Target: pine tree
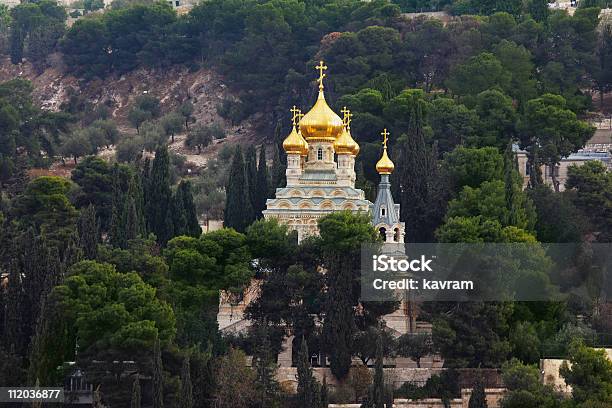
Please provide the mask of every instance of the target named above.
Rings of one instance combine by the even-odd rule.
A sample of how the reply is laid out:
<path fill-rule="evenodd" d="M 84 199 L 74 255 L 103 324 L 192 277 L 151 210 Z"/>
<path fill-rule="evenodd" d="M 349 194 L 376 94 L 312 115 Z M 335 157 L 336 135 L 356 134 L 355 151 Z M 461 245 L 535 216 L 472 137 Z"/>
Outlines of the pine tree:
<path fill-rule="evenodd" d="M 486 395 L 483 380 L 481 376 L 478 376 L 470 397 L 469 401 L 468 408 L 486 408 L 488 407 L 486 399 Z"/>
<path fill-rule="evenodd" d="M 252 208 L 256 209 L 257 193 L 255 189 L 257 177 L 257 164 L 256 151 L 255 146 L 251 144 L 247 149 L 245 153 L 245 167 L 247 183 L 247 187 L 249 191 L 249 196 Z"/>
<path fill-rule="evenodd" d="M 278 405 L 279 386 L 275 378 L 276 368 L 272 351 L 269 334 L 269 327 L 266 320 L 262 323 L 258 323 L 255 328 L 254 338 L 255 348 L 253 355 L 253 366 L 256 376 L 255 383 L 257 390 L 257 406 L 260 408 L 273 408 Z"/>
<path fill-rule="evenodd" d="M 240 232 L 244 232 L 252 219 L 252 209 L 248 189 L 248 184 L 245 169 L 245 165 L 240 147 L 238 146 L 235 152 L 230 170 L 228 184 L 226 188 L 226 204 L 224 214 L 224 226 L 228 228 L 233 228 Z"/>
<path fill-rule="evenodd" d="M 272 161 L 271 178 L 272 188 L 274 189 L 283 187 L 286 185 L 286 181 L 285 166 L 282 162 L 280 155 L 280 151 L 278 145 L 274 145 Z"/>
<path fill-rule="evenodd" d="M 423 102 L 419 93 L 414 93 L 412 102 L 409 126 L 407 135 L 401 137 L 405 140 L 399 144 L 400 150 L 396 158 L 397 169 L 392 176 L 395 196 L 400 198 L 401 206 L 401 218 L 413 226 L 406 230 L 405 242 L 434 242 L 434 230 L 439 226 L 445 213 L 447 200 L 444 187 L 437 160 L 437 153 L 435 148 L 428 147 L 425 141 L 424 126 L 424 115 L 422 109 Z"/>
<path fill-rule="evenodd" d="M 319 388 L 310 365 L 308 348 L 307 343 L 304 337 L 302 337 L 300 350 L 298 355 L 297 376 L 298 381 L 296 398 L 298 406 L 302 408 L 318 408 L 320 404 L 320 395 Z"/>
<path fill-rule="evenodd" d="M 93 260 L 97 258 L 97 246 L 100 242 L 100 226 L 96 214 L 95 206 L 91 205 L 82 210 L 77 224 L 79 246 L 83 252 L 83 256 L 87 259 Z"/>
<path fill-rule="evenodd" d="M 266 151 L 265 146 L 263 143 L 260 148 L 259 161 L 257 171 L 257 175 L 255 183 L 255 192 L 256 196 L 254 202 L 254 208 L 255 214 L 258 219 L 262 217 L 262 212 L 266 207 L 266 201 L 271 193 L 270 184 L 270 180 L 266 160 Z"/>
<path fill-rule="evenodd" d="M 169 154 L 166 146 L 162 146 L 157 149 L 147 185 L 146 208 L 146 218 L 149 231 L 155 234 L 159 243 L 165 245 L 172 236 L 173 232 L 168 229 L 173 223 L 169 212 L 172 196 L 170 185 L 170 179 Z M 170 216 L 170 222 L 168 222 L 168 216 Z"/>
<path fill-rule="evenodd" d="M 121 228 L 122 234 L 125 239 L 124 245 L 126 248 L 129 241 L 145 235 L 145 227 L 144 222 L 142 188 L 140 177 L 137 173 L 131 175 L 126 194 L 125 194 L 121 218 Z"/>
<path fill-rule="evenodd" d="M 155 341 L 154 347 L 153 360 L 153 377 L 152 381 L 153 393 L 153 408 L 164 408 L 163 385 L 163 367 L 161 355 L 161 348 L 159 338 L 158 336 Z"/>
<path fill-rule="evenodd" d="M 193 396 L 193 392 L 191 379 L 190 368 L 190 360 L 189 356 L 186 356 L 183 361 L 181 372 L 181 385 L 179 397 L 178 408 L 192 408 L 194 404 Z"/>
<path fill-rule="evenodd" d="M 141 389 L 140 385 L 139 376 L 137 373 L 136 376 L 133 382 L 132 391 L 131 403 L 130 407 L 133 408 L 141 408 Z"/>

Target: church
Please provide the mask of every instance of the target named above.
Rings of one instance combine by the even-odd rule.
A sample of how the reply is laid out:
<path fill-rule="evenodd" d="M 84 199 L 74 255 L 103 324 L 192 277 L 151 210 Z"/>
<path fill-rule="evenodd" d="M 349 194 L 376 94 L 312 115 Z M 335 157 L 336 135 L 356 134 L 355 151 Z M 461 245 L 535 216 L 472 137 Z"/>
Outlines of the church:
<path fill-rule="evenodd" d="M 304 115 L 295 105 L 291 110 L 292 116 L 292 129 L 282 144 L 287 155 L 286 186 L 276 190 L 274 198 L 267 200 L 267 207 L 263 214 L 266 219 L 276 219 L 298 233 L 298 240 L 318 234 L 318 219 L 335 211 L 347 211 L 370 213 L 372 224 L 385 242 L 404 243 L 405 223 L 400 221 L 400 206 L 394 202 L 389 177 L 395 167 L 387 153 L 388 132 L 385 128 L 382 133 L 382 155 L 375 167 L 381 177 L 375 202 L 368 202 L 363 191 L 356 188 L 355 159 L 361 149 L 350 133 L 351 114 L 347 108 L 341 109 L 342 118 L 335 113 L 326 102 L 324 91 L 325 66 L 322 60 L 316 68 L 319 72 L 318 79 L 318 97 L 313 107 Z M 223 332 L 239 332 L 245 330 L 251 325 L 243 316 L 244 308 L 258 296 L 258 283 L 254 282 L 244 293 L 242 300 L 235 305 L 227 294 L 221 294 L 218 318 L 219 329 Z M 415 312 L 403 301 L 401 307 L 391 314 L 383 317 L 388 328 L 397 335 L 418 331 Z M 286 339 L 283 352 L 279 356 L 279 366 L 291 368 L 291 339 Z"/>
<path fill-rule="evenodd" d="M 356 177 L 355 168 L 355 161 L 360 149 L 350 132 L 351 113 L 344 107 L 341 111 L 343 117 L 338 116 L 328 105 L 325 98 L 323 81 L 327 67 L 321 62 L 316 67 L 319 72 L 318 83 L 318 97 L 313 107 L 304 115 L 295 106 L 291 109 L 292 115 L 292 130 L 282 144 L 287 156 L 286 187 L 276 189 L 275 198 L 267 200 L 267 209 L 263 211 L 265 219 L 276 218 L 280 223 L 288 225 L 289 229 L 297 231 L 299 241 L 310 235 L 316 234 L 318 219 L 332 212 L 345 210 L 372 213 L 372 222 L 384 241 L 402 243 L 404 239 L 404 223 L 399 220 L 399 204 L 395 204 L 391 193 L 389 177 L 395 166 L 387 154 L 387 139 L 389 134 L 386 129 L 382 132 L 383 138 L 383 154 L 375 167 L 381 178 L 375 203 L 368 202 L 363 191 L 355 188 Z"/>

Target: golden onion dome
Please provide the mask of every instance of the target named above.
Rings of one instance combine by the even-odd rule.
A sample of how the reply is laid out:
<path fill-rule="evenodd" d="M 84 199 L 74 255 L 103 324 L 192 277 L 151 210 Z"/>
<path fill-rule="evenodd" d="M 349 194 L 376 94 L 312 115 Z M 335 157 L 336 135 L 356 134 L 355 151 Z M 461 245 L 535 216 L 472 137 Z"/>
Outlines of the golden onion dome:
<path fill-rule="evenodd" d="M 385 128 L 382 134 L 384 138 L 383 141 L 383 152 L 382 156 L 376 164 L 376 168 L 377 172 L 381 175 L 388 175 L 392 173 L 394 169 L 394 164 L 389 157 L 387 153 L 387 137 L 389 134 Z"/>
<path fill-rule="evenodd" d="M 287 154 L 293 154 L 306 155 L 308 151 L 308 144 L 301 134 L 296 130 L 296 126 L 294 125 L 291 132 L 283 142 L 283 148 Z"/>
<path fill-rule="evenodd" d="M 321 141 L 334 142 L 341 134 L 344 126 L 343 121 L 328 105 L 325 99 L 324 92 L 323 79 L 326 75 L 322 72 L 327 69 L 322 60 L 316 68 L 320 71 L 318 80 L 319 86 L 319 91 L 317 100 L 309 112 L 304 115 L 300 122 L 300 128 L 305 139 L 309 141 Z"/>
<path fill-rule="evenodd" d="M 337 154 L 351 154 L 355 156 L 360 152 L 360 148 L 356 141 L 352 137 L 350 133 L 350 129 L 344 126 L 343 130 L 338 138 L 334 143 L 334 149 Z"/>

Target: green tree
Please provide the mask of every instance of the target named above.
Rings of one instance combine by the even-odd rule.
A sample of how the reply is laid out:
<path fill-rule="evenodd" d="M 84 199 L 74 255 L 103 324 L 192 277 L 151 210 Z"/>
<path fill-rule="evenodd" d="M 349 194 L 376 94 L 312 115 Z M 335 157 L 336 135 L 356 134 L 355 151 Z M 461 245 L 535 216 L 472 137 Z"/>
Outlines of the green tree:
<path fill-rule="evenodd" d="M 469 144 L 480 147 L 491 146 L 495 146 L 502 151 L 514 137 L 516 133 L 515 127 L 516 119 L 516 113 L 513 104 L 512 99 L 499 90 L 493 89 L 491 90 L 486 90 L 478 94 L 475 99 L 476 104 L 475 110 L 480 120 L 477 135 L 469 140 Z"/>
<path fill-rule="evenodd" d="M 374 381 L 369 392 L 367 402 L 364 406 L 366 408 L 385 408 L 385 406 L 390 407 L 386 404 L 387 396 L 387 392 L 385 384 L 384 371 L 384 357 L 382 336 L 378 334 L 376 344 L 376 361 L 374 373 Z"/>
<path fill-rule="evenodd" d="M 97 257 L 97 247 L 101 240 L 100 227 L 96 213 L 96 208 L 92 205 L 82 209 L 77 222 L 77 226 L 79 241 L 79 245 L 83 253 L 85 259 L 95 260 Z"/>
<path fill-rule="evenodd" d="M 480 376 L 478 376 L 475 383 L 471 393 L 468 405 L 468 408 L 487 408 L 488 406 L 486 399 L 486 394 L 484 386 L 483 378 Z"/>
<path fill-rule="evenodd" d="M 77 208 L 82 208 L 94 205 L 102 227 L 106 229 L 109 225 L 112 200 L 112 188 L 111 169 L 106 161 L 98 157 L 92 156 L 88 156 L 79 163 L 72 172 L 71 179 L 79 188 L 74 195 L 73 201 Z"/>
<path fill-rule="evenodd" d="M 128 120 L 134 127 L 137 131 L 137 133 L 140 133 L 140 127 L 143 123 L 152 118 L 152 115 L 148 112 L 138 108 L 134 107 L 128 112 Z"/>
<path fill-rule="evenodd" d="M 512 359 L 504 364 L 502 368 L 502 377 L 508 391 L 500 403 L 502 408 L 535 408 L 544 406 L 553 408 L 560 407 L 562 399 L 554 390 L 552 387 L 541 384 L 539 371 L 537 367 L 532 365 L 525 365 L 516 359 Z"/>
<path fill-rule="evenodd" d="M 193 199 L 191 184 L 189 181 L 181 181 L 173 198 L 174 235 L 185 235 L 197 237 L 202 233 L 201 228 L 199 224 L 195 206 Z"/>
<path fill-rule="evenodd" d="M 13 214 L 25 228 L 34 226 L 36 233 L 44 236 L 53 246 L 62 249 L 66 246 L 75 229 L 75 224 L 78 213 L 68 199 L 68 195 L 72 186 L 71 182 L 60 177 L 44 176 L 32 180 L 26 187 L 22 195 L 18 196 L 15 200 L 12 208 Z"/>
<path fill-rule="evenodd" d="M 171 215 L 169 210 L 172 197 L 172 193 L 170 187 L 170 178 L 169 155 L 166 147 L 159 147 L 156 151 L 155 157 L 150 174 L 146 182 L 147 186 L 145 190 L 146 204 L 145 211 L 148 228 L 148 230 L 156 235 L 158 241 L 164 246 L 173 235 L 172 227 L 167 224 L 166 220 Z"/>
<path fill-rule="evenodd" d="M 251 368 L 247 366 L 245 353 L 236 349 L 231 348 L 227 354 L 219 359 L 216 371 L 216 377 L 219 384 L 215 391 L 215 397 L 219 408 L 249 408 L 256 398 L 256 393 L 254 385 L 255 378 L 255 374 Z"/>
<path fill-rule="evenodd" d="M 254 201 L 254 209 L 256 218 L 262 218 L 262 211 L 266 209 L 266 201 L 269 197 L 270 191 L 270 179 L 266 159 L 266 153 L 265 144 L 262 144 L 260 148 L 259 158 L 256 177 L 254 187 L 255 200 Z"/>
<path fill-rule="evenodd" d="M 276 367 L 270 341 L 269 327 L 267 322 L 264 318 L 264 322 L 257 322 L 254 331 L 254 337 L 253 368 L 255 372 L 255 379 L 256 395 L 255 402 L 256 406 L 263 408 L 272 408 L 280 406 L 279 393 L 280 395 L 279 385 L 275 378 L 276 372 Z"/>
<path fill-rule="evenodd" d="M 183 122 L 183 118 L 181 114 L 177 112 L 172 112 L 161 117 L 160 122 L 166 137 L 171 137 L 172 144 L 174 142 L 175 134 L 182 130 Z"/>
<path fill-rule="evenodd" d="M 85 131 L 80 130 L 74 132 L 69 135 L 65 136 L 62 140 L 60 148 L 60 152 L 65 156 L 72 157 L 75 165 L 78 164 L 78 158 L 94 152 L 89 138 Z"/>
<path fill-rule="evenodd" d="M 467 186 L 474 188 L 478 188 L 484 181 L 502 180 L 503 160 L 502 156 L 495 147 L 473 148 L 468 148 L 460 146 L 444 156 L 443 165 L 448 175 L 450 184 L 457 193 L 464 187 Z"/>
<path fill-rule="evenodd" d="M 354 310 L 358 301 L 358 280 L 357 276 L 359 253 L 362 244 L 376 242 L 377 235 L 370 223 L 368 216 L 364 214 L 353 214 L 347 211 L 334 213 L 319 219 L 319 229 L 321 237 L 321 248 L 323 248 L 323 263 L 328 272 L 326 276 L 327 291 L 323 308 L 325 315 L 323 326 L 324 349 L 329 355 L 332 373 L 339 379 L 345 378 L 350 368 L 352 352 L 352 343 L 356 327 Z"/>
<path fill-rule="evenodd" d="M 583 342 L 579 341 L 575 341 L 570 345 L 569 352 L 569 362 L 571 366 L 565 361 L 559 370 L 560 375 L 565 379 L 566 383 L 572 387 L 572 396 L 575 403 L 585 404 L 581 406 L 602 406 L 612 404 L 612 362 L 608 359 L 604 350 L 596 350 L 585 346 Z"/>
<path fill-rule="evenodd" d="M 454 94 L 464 97 L 471 96 L 475 96 L 481 92 L 496 87 L 507 90 L 510 84 L 511 76 L 504 68 L 501 62 L 492 53 L 485 52 L 468 59 L 465 63 L 457 65 L 451 72 L 447 81 L 447 85 Z"/>
<path fill-rule="evenodd" d="M 190 130 L 185 140 L 185 145 L 191 148 L 196 147 L 198 150 L 198 154 L 200 154 L 202 149 L 206 147 L 211 144 L 213 140 L 213 136 L 209 127 L 200 126 L 196 126 Z"/>
<path fill-rule="evenodd" d="M 240 147 L 237 147 L 231 165 L 228 182 L 226 188 L 226 204 L 224 214 L 224 225 L 229 228 L 233 228 L 240 232 L 245 231 L 246 227 L 252 223 L 252 211 L 248 181 L 243 156 Z"/>
<path fill-rule="evenodd" d="M 164 408 L 164 391 L 163 389 L 164 385 L 163 376 L 163 365 L 161 351 L 161 346 L 159 336 L 156 336 L 154 343 L 153 356 L 153 376 L 152 380 L 153 402 L 153 408 Z"/>
<path fill-rule="evenodd" d="M 138 375 L 137 375 L 134 380 L 132 390 L 132 396 L 131 401 L 130 408 L 141 408 L 141 390 L 140 383 Z"/>
<path fill-rule="evenodd" d="M 527 150 L 529 163 L 532 169 L 543 164 L 552 169 L 551 176 L 555 191 L 559 192 L 559 181 L 557 176 L 556 169 L 562 157 L 565 157 L 581 148 L 594 133 L 594 128 L 577 118 L 575 113 L 568 109 L 565 98 L 559 95 L 545 94 L 538 98 L 528 101 L 525 107 L 525 112 L 519 123 L 521 142 L 521 147 Z"/>
<path fill-rule="evenodd" d="M 192 102 L 190 100 L 186 100 L 179 108 L 179 112 L 183 118 L 184 120 L 185 128 L 189 130 L 189 124 L 193 119 L 194 106 Z"/>
<path fill-rule="evenodd" d="M 191 379 L 190 358 L 188 354 L 183 360 L 183 364 L 181 370 L 181 385 L 179 397 L 179 402 L 178 406 L 181 408 L 192 408 L 194 404 L 193 393 L 193 388 Z"/>
<path fill-rule="evenodd" d="M 298 382 L 297 389 L 296 402 L 300 407 L 307 408 L 319 408 L 320 404 L 320 395 L 319 386 L 315 378 L 314 378 L 312 369 L 310 365 L 310 356 L 307 343 L 305 337 L 302 337 L 301 344 L 298 356 L 297 377 Z"/>
<path fill-rule="evenodd" d="M 416 334 L 408 333 L 401 336 L 398 340 L 397 351 L 398 355 L 411 358 L 416 362 L 418 368 L 420 368 L 421 357 L 422 358 L 433 353 L 434 350 L 431 336 L 427 334 Z"/>
<path fill-rule="evenodd" d="M 566 187 L 570 192 L 570 198 L 574 204 L 589 221 L 590 227 L 589 229 L 598 233 L 598 241 L 603 242 L 609 242 L 612 235 L 612 193 L 612 173 L 606 170 L 605 165 L 598 161 L 590 161 L 581 166 L 570 166 L 568 170 L 568 177 L 566 183 Z"/>
<path fill-rule="evenodd" d="M 433 242 L 434 231 L 441 222 L 446 205 L 446 199 L 444 182 L 437 161 L 437 153 L 435 148 L 427 145 L 425 139 L 424 122 L 425 118 L 423 95 L 422 91 L 414 90 L 405 96 L 410 100 L 406 107 L 409 119 L 408 130 L 407 134 L 402 136 L 398 142 L 397 167 L 392 179 L 395 189 L 395 197 L 400 197 L 401 209 L 401 219 L 411 219 L 414 227 L 406 231 L 405 241 L 410 242 Z"/>
<path fill-rule="evenodd" d="M 452 98 L 437 98 L 432 102 L 428 117 L 428 121 L 432 129 L 433 133 L 432 137 L 438 142 L 440 152 L 444 153 L 452 151 L 456 146 L 465 144 L 475 138 L 475 133 L 479 128 L 479 119 L 474 110 L 468 109 L 465 105 L 457 103 Z"/>

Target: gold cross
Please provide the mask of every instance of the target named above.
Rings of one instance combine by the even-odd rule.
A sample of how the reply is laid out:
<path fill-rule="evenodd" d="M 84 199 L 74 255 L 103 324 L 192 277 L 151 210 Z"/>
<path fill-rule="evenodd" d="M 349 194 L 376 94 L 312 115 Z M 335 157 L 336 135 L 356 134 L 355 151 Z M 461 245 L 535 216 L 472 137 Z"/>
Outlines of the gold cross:
<path fill-rule="evenodd" d="M 350 128 L 351 117 L 354 115 L 345 107 L 341 110 L 341 113 L 343 113 L 343 122 L 347 128 L 347 129 L 351 129 Z"/>
<path fill-rule="evenodd" d="M 319 84 L 319 89 L 322 90 L 323 88 L 323 80 L 326 75 L 326 74 L 323 73 L 324 70 L 327 70 L 328 67 L 324 65 L 323 61 L 320 61 L 319 65 L 318 65 L 315 67 L 318 71 L 319 69 L 319 76 L 318 80 Z"/>
<path fill-rule="evenodd" d="M 293 106 L 290 110 L 290 111 L 292 114 L 292 122 L 293 126 L 296 126 L 297 124 L 297 120 L 296 120 L 299 116 L 301 112 L 300 108 L 299 110 L 294 104 Z"/>
<path fill-rule="evenodd" d="M 387 149 L 387 145 L 388 137 L 390 133 L 388 132 L 386 128 L 381 133 L 381 134 L 383 137 L 383 143 L 384 149 Z"/>

